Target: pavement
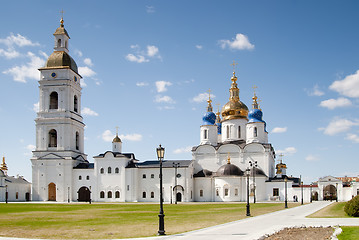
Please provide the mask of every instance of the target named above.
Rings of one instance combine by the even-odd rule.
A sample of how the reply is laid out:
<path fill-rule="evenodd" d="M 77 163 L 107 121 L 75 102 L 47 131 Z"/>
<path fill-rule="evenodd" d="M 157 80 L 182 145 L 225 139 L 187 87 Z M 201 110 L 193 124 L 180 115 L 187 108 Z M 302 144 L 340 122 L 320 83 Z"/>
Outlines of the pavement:
<path fill-rule="evenodd" d="M 234 239 L 239 240 L 256 240 L 267 234 L 272 234 L 286 227 L 292 227 L 313 226 L 317 227 L 338 226 L 359 226 L 359 218 L 305 218 L 309 215 L 333 203 L 332 202 L 324 201 L 315 202 L 297 207 L 283 210 L 245 219 L 206 228 L 189 232 L 173 235 L 139 238 L 133 238 L 130 240 L 212 240 L 223 239 L 230 240 Z M 0 237 L 0 240 L 24 240 L 24 238 L 8 238 Z"/>

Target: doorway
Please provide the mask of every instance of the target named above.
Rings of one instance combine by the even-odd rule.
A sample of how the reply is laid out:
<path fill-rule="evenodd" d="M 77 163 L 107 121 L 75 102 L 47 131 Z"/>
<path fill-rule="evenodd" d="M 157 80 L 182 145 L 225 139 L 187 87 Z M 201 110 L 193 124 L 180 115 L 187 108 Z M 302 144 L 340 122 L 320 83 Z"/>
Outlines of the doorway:
<path fill-rule="evenodd" d="M 56 201 L 56 184 L 52 182 L 52 184 L 51 182 L 48 186 L 48 201 Z"/>

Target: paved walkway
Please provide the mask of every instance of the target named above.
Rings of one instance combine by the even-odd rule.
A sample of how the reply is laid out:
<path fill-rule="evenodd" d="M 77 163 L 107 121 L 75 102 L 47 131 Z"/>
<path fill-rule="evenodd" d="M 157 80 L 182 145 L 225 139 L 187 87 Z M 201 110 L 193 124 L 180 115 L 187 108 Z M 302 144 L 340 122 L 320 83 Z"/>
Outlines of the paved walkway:
<path fill-rule="evenodd" d="M 143 238 L 131 239 L 132 240 L 189 240 L 212 240 L 223 239 L 230 240 L 234 239 L 247 240 L 255 240 L 267 234 L 271 234 L 286 227 L 317 226 L 333 226 L 337 225 L 344 226 L 359 226 L 359 218 L 306 218 L 305 216 L 309 215 L 331 204 L 331 202 L 313 202 L 312 204 L 308 204 L 301 206 L 254 217 L 244 219 L 237 221 L 211 227 L 185 233 L 173 235 Z M 6 238 L 0 237 L 0 240 L 11 239 L 16 240 L 21 238 Z"/>
<path fill-rule="evenodd" d="M 230 239 L 251 240 L 258 239 L 266 234 L 270 234 L 278 231 L 286 227 L 317 226 L 315 227 L 324 226 L 333 226 L 337 225 L 354 226 L 359 226 L 359 218 L 305 218 L 305 216 L 309 215 L 331 204 L 331 202 L 313 202 L 312 204 L 308 204 L 301 206 L 254 217 L 207 228 L 181 234 L 167 236 L 144 238 L 139 238 L 136 240 L 152 240 L 156 239 L 169 240 L 185 240 L 189 239 L 194 240 L 214 240 L 221 239 L 232 240 Z"/>

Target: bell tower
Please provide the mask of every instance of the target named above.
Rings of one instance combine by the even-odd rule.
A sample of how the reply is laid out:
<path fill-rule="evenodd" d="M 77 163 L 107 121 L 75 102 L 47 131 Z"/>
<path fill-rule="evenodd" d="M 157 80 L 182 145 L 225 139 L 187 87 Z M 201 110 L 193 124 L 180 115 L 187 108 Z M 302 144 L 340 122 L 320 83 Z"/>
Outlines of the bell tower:
<path fill-rule="evenodd" d="M 39 88 L 39 111 L 35 120 L 36 126 L 36 148 L 33 152 L 32 162 L 33 200 L 46 201 L 68 201 L 72 199 L 72 168 L 82 162 L 87 162 L 87 156 L 84 152 L 84 126 L 83 119 L 81 115 L 81 92 L 80 79 L 82 78 L 78 71 L 76 63 L 68 53 L 68 42 L 70 38 L 64 26 L 63 18 L 61 18 L 60 25 L 56 30 L 54 34 L 55 42 L 54 51 L 49 57 L 44 67 L 39 69 L 40 73 Z"/>

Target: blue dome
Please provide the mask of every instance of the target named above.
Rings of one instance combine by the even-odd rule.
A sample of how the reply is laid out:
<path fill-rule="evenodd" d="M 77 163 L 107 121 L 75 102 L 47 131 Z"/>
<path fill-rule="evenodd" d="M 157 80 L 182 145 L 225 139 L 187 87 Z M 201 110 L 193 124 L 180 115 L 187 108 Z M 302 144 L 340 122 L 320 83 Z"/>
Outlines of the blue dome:
<path fill-rule="evenodd" d="M 247 121 L 251 123 L 256 122 L 265 122 L 262 119 L 263 115 L 262 111 L 258 109 L 253 109 L 249 112 L 248 117 L 249 121 Z"/>
<path fill-rule="evenodd" d="M 214 125 L 216 120 L 216 115 L 212 112 L 208 112 L 203 116 L 202 121 L 203 119 L 203 125 Z"/>

